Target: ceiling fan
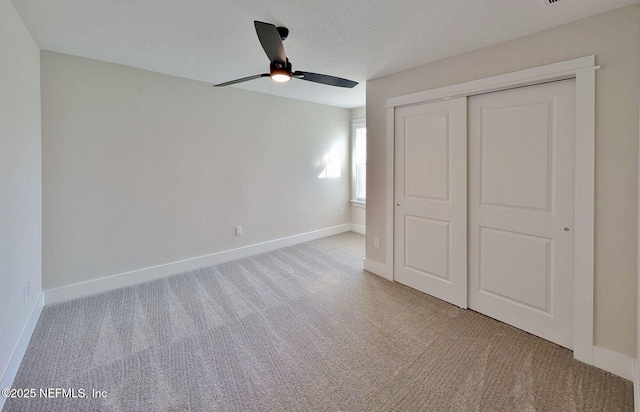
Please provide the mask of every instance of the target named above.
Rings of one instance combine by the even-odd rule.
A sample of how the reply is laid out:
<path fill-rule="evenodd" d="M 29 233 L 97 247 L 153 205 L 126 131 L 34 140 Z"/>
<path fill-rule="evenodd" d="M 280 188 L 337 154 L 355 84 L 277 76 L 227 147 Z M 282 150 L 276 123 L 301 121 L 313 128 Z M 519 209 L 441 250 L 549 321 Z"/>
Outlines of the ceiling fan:
<path fill-rule="evenodd" d="M 292 72 L 292 66 L 285 54 L 282 41 L 286 39 L 289 33 L 288 29 L 284 27 L 276 27 L 275 25 L 258 21 L 254 21 L 255 28 L 260 42 L 270 61 L 270 73 L 266 73 L 242 78 L 214 85 L 214 87 L 221 87 L 235 84 L 264 77 L 268 77 L 277 82 L 284 82 L 289 81 L 292 77 L 317 83 L 347 88 L 354 88 L 359 82 L 333 76 L 303 71 L 296 71 Z"/>

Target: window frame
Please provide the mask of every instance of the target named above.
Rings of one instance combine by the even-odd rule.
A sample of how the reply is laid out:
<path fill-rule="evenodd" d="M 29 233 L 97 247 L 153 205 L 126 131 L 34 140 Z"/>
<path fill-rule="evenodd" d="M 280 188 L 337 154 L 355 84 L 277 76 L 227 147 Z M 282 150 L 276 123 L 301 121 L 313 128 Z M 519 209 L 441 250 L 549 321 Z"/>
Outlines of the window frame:
<path fill-rule="evenodd" d="M 360 118 L 352 120 L 351 141 L 351 192 L 350 201 L 352 205 L 357 207 L 366 208 L 366 196 L 364 200 L 356 199 L 356 163 L 355 158 L 356 154 L 355 150 L 356 142 L 356 133 L 357 129 L 364 128 L 366 131 L 366 118 Z M 365 185 L 366 183 L 366 173 L 365 175 Z M 365 164 L 367 163 L 365 160 Z"/>

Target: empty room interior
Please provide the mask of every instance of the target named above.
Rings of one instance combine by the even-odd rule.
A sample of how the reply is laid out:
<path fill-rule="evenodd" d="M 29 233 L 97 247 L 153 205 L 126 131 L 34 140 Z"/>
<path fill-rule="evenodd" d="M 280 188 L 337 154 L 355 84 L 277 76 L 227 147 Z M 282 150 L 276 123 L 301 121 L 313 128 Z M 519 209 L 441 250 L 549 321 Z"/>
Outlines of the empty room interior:
<path fill-rule="evenodd" d="M 636 0 L 505 0 L 297 1 L 217 0 L 160 1 L 0 0 L 0 411 L 640 411 L 639 221 L 640 61 L 640 2 Z"/>

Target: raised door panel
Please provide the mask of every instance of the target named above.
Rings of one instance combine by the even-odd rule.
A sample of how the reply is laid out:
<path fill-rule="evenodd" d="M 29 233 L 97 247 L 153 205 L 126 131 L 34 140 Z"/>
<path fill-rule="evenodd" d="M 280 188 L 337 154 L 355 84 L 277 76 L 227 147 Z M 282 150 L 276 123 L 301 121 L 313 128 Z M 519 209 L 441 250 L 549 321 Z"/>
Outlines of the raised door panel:
<path fill-rule="evenodd" d="M 416 216 L 405 215 L 405 254 L 404 259 L 406 268 L 413 270 L 420 275 L 432 277 L 448 282 L 450 278 L 449 269 L 450 252 L 449 254 L 450 240 L 449 231 L 450 223 Z"/>
<path fill-rule="evenodd" d="M 481 137 L 480 169 L 481 177 L 481 203 L 508 207 L 521 207 L 548 211 L 550 199 L 550 184 L 553 171 L 552 152 L 553 124 L 551 120 L 554 109 L 553 100 L 505 107 L 483 107 L 481 115 L 482 128 Z"/>
<path fill-rule="evenodd" d="M 550 312 L 550 291 L 553 278 L 552 258 L 553 244 L 551 239 L 511 232 L 480 227 L 479 261 L 479 291 L 518 305 L 548 313 Z"/>
<path fill-rule="evenodd" d="M 405 133 L 403 133 L 405 150 L 404 173 L 405 197 L 438 199 L 443 200 L 449 200 L 449 154 L 450 147 L 448 127 L 449 120 L 447 112 L 441 113 L 416 115 L 405 118 Z"/>

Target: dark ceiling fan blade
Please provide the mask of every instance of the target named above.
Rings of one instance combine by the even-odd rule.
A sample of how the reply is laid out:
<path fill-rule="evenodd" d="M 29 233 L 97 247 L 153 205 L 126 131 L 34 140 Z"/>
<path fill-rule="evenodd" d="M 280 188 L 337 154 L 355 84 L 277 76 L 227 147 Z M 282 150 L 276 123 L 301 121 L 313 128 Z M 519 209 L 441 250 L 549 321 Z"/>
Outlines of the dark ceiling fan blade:
<path fill-rule="evenodd" d="M 270 61 L 286 62 L 286 57 L 281 37 L 276 28 L 273 24 L 266 23 L 258 21 L 254 21 L 254 25 L 260 42 Z"/>
<path fill-rule="evenodd" d="M 244 82 L 264 77 L 268 77 L 271 75 L 267 73 L 263 73 L 265 74 L 261 74 L 242 78 L 214 85 L 213 87 L 222 87 L 235 84 Z"/>
<path fill-rule="evenodd" d="M 328 85 L 342 87 L 347 88 L 351 88 L 355 87 L 359 83 L 354 81 L 346 79 L 333 76 L 315 73 L 300 71 L 295 71 L 292 76 L 300 79 L 323 84 Z"/>

